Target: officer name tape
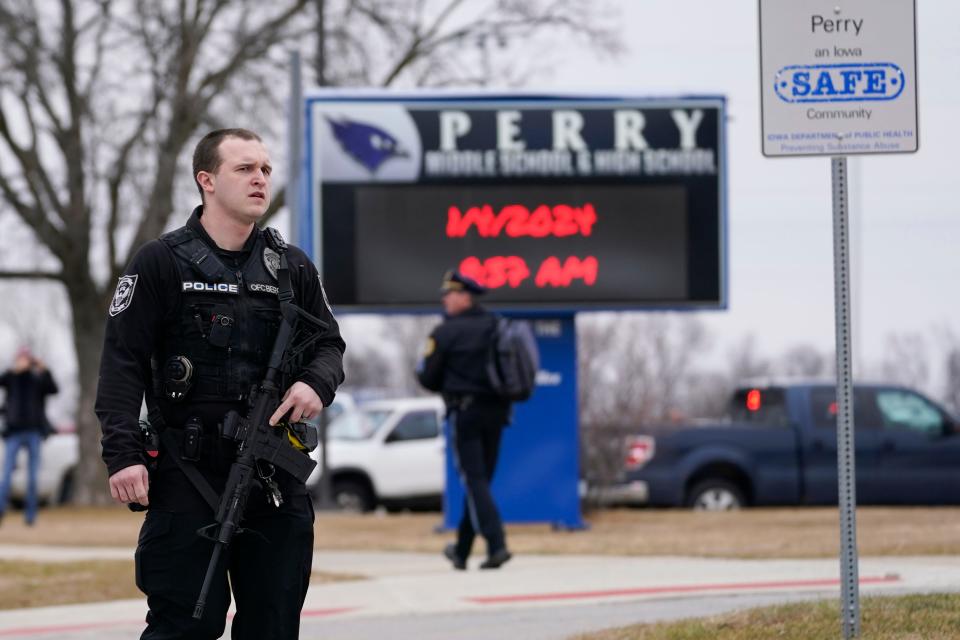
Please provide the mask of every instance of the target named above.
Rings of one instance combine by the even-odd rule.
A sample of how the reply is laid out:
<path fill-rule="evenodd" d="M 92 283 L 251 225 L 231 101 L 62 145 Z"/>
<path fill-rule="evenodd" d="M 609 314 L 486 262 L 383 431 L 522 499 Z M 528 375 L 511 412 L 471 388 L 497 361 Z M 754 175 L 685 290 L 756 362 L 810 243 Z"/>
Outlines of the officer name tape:
<path fill-rule="evenodd" d="M 182 291 L 193 291 L 219 293 L 232 294 L 238 294 L 238 284 L 218 283 L 192 282 L 186 281 L 182 283 Z"/>
<path fill-rule="evenodd" d="M 218 293 L 239 295 L 238 284 L 218 283 L 212 283 L 185 281 L 182 284 L 182 291 Z M 247 288 L 251 291 L 267 293 L 277 295 L 279 291 L 278 287 L 273 285 L 257 283 L 249 283 Z"/>

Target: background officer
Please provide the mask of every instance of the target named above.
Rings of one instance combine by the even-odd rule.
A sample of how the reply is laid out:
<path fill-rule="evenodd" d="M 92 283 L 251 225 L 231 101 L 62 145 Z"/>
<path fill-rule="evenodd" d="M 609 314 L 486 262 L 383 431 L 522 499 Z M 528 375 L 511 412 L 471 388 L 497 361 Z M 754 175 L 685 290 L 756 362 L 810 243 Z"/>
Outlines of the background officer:
<path fill-rule="evenodd" d="M 465 502 L 455 544 L 448 545 L 443 552 L 456 569 L 464 570 L 477 531 L 486 539 L 488 556 L 480 566 L 483 570 L 498 568 L 510 559 L 501 518 L 490 489 L 497 461 L 503 427 L 509 422 L 511 403 L 495 394 L 487 377 L 487 364 L 496 321 L 496 317 L 475 302 L 474 296 L 484 293 L 485 289 L 474 280 L 456 271 L 448 271 L 444 277 L 441 289 L 445 320 L 436 327 L 428 339 L 424 356 L 417 369 L 418 380 L 427 389 L 441 392 L 445 401 L 456 464 L 465 492 Z"/>
<path fill-rule="evenodd" d="M 251 493 L 242 526 L 249 531 L 234 538 L 210 592 L 202 621 L 191 618 L 213 545 L 196 531 L 214 521 L 212 509 L 188 474 L 192 465 L 219 494 L 236 453 L 234 442 L 219 437 L 218 425 L 230 409 L 246 415 L 249 390 L 263 378 L 279 323 L 277 266 L 282 252 L 287 258 L 295 303 L 330 326 L 283 383 L 286 393 L 269 422 L 307 420 L 331 403 L 343 378 L 342 355 L 345 348 L 314 265 L 299 248 L 283 245 L 256 225 L 269 207 L 272 163 L 259 135 L 241 128 L 212 131 L 197 144 L 192 169 L 204 203 L 194 210 L 185 226 L 141 247 L 120 279 L 107 319 L 96 406 L 103 433 L 103 458 L 108 468 L 111 493 L 120 502 L 150 505 L 140 534 L 136 556 L 136 582 L 148 598 L 147 627 L 141 638 L 219 638 L 223 632 L 232 589 L 237 609 L 232 632 L 233 639 L 296 639 L 311 569 L 313 542 L 313 509 L 304 485 L 278 468 L 274 474 L 283 502 L 278 508 L 259 487 Z M 152 418 L 176 437 L 179 451 L 162 447 L 154 469 L 149 473 L 138 421 L 144 396 Z"/>

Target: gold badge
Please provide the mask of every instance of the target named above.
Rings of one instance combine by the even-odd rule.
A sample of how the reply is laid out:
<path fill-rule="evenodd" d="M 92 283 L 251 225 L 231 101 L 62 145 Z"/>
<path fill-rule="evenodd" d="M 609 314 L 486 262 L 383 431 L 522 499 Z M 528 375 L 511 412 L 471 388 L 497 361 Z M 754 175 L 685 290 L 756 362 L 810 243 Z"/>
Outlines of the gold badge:
<path fill-rule="evenodd" d="M 429 357 L 434 352 L 436 348 L 436 342 L 432 337 L 427 339 L 424 351 L 424 357 Z"/>

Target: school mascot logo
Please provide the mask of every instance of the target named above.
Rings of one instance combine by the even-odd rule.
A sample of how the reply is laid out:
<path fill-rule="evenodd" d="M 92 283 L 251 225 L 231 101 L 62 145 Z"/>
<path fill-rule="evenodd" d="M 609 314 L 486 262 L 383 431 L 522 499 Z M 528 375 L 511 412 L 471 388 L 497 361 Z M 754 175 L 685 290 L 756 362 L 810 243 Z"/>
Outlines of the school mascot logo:
<path fill-rule="evenodd" d="M 109 308 L 109 316 L 115 317 L 129 307 L 132 301 L 134 292 L 138 277 L 138 275 L 120 277 L 116 291 Z"/>
<path fill-rule="evenodd" d="M 384 129 L 365 123 L 354 121 L 342 118 L 338 121 L 328 117 L 327 119 L 334 135 L 342 150 L 368 170 L 371 174 L 375 174 L 381 165 L 392 158 L 403 158 L 408 157 L 407 151 L 402 150 L 396 138 Z"/>

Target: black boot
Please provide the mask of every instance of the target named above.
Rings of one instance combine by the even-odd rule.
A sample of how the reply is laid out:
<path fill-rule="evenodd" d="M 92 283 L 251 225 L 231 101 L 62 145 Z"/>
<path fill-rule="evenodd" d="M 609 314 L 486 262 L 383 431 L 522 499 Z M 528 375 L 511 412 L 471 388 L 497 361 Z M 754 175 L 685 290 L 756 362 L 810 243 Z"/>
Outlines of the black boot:
<path fill-rule="evenodd" d="M 443 554 L 451 563 L 454 569 L 459 570 L 466 570 L 466 560 L 462 558 L 458 555 L 454 544 L 449 544 L 443 549 Z"/>
<path fill-rule="evenodd" d="M 480 569 L 497 569 L 512 558 L 512 554 L 505 548 L 502 548 L 491 554 L 484 562 L 480 564 Z"/>

